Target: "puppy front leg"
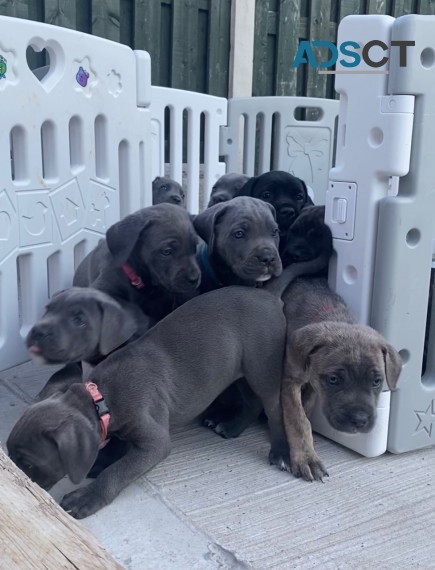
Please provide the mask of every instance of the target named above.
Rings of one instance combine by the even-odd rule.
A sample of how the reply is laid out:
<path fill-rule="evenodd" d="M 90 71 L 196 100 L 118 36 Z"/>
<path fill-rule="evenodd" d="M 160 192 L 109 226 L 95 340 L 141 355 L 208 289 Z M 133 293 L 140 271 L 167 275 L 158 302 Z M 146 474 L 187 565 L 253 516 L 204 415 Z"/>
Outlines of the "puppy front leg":
<path fill-rule="evenodd" d="M 164 435 L 161 430 L 159 436 L 140 441 L 130 447 L 126 454 L 120 459 L 101 472 L 93 482 L 66 495 L 61 502 L 61 507 L 76 519 L 81 519 L 91 515 L 112 502 L 123 489 L 168 456 L 170 451 L 170 439 L 168 430 Z"/>
<path fill-rule="evenodd" d="M 328 476 L 327 471 L 318 457 L 314 449 L 311 425 L 305 413 L 302 403 L 302 398 L 301 394 L 302 386 L 290 375 L 286 375 L 283 380 L 281 398 L 283 410 L 284 425 L 290 448 L 290 471 L 297 477 L 301 477 L 307 481 L 317 480 L 321 481 L 323 476 Z"/>

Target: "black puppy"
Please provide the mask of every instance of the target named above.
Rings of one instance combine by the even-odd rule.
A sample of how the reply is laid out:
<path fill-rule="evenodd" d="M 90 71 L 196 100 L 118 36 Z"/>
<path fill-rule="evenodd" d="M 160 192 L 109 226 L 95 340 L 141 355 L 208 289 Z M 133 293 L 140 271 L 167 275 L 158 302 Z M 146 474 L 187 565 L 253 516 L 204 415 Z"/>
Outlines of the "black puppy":
<path fill-rule="evenodd" d="M 97 247 L 84 259 L 77 269 L 73 282 L 73 286 L 84 287 L 90 286 L 104 292 L 116 299 L 130 302 L 142 309 L 145 314 L 157 320 L 161 319 L 182 303 L 197 295 L 201 277 L 200 270 L 196 259 L 197 237 L 189 214 L 185 209 L 168 203 L 163 203 L 134 212 L 109 228 L 106 234 L 106 240 L 101 240 Z"/>
<path fill-rule="evenodd" d="M 333 247 L 333 240 L 331 230 L 324 220 L 325 212 L 325 206 L 308 206 L 303 209 L 298 217 L 288 229 L 285 240 L 282 240 L 281 248 L 281 258 L 284 268 L 292 263 L 311 260 L 323 254 L 328 258 L 332 255 Z"/>
<path fill-rule="evenodd" d="M 185 195 L 181 185 L 174 180 L 168 177 L 156 177 L 152 183 L 153 205 L 161 203 L 172 203 L 172 204 L 184 206 L 185 202 Z"/>
<path fill-rule="evenodd" d="M 289 227 L 300 213 L 303 207 L 309 204 L 314 205 L 308 194 L 307 188 L 304 182 L 300 179 L 287 172 L 281 171 L 271 171 L 252 178 L 245 184 L 237 194 L 239 196 L 249 196 L 261 199 L 273 205 L 276 211 L 278 225 L 280 230 L 280 237 L 284 237 Z"/>
<path fill-rule="evenodd" d="M 229 173 L 220 177 L 214 185 L 211 192 L 209 202 L 207 207 L 210 207 L 216 204 L 230 200 L 235 197 L 250 178 L 248 175 L 236 173 Z"/>

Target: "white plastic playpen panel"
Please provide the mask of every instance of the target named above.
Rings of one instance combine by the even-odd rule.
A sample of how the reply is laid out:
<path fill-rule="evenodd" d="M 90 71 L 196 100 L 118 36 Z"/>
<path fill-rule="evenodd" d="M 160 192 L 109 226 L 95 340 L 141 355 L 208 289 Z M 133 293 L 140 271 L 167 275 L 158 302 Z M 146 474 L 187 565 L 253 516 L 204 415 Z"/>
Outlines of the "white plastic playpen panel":
<path fill-rule="evenodd" d="M 249 175 L 280 168 L 303 178 L 313 190 L 316 203 L 326 203 L 326 219 L 332 228 L 336 253 L 330 267 L 331 282 L 342 295 L 361 322 L 374 324 L 400 351 L 405 362 L 399 385 L 390 402 L 390 391 L 382 394 L 375 428 L 369 435 L 349 436 L 332 431 L 317 411 L 313 420 L 316 430 L 366 455 L 381 455 L 387 447 L 396 452 L 431 444 L 435 435 L 431 422 L 435 420 L 432 350 L 434 331 L 430 336 L 426 374 L 420 381 L 434 231 L 433 215 L 435 199 L 430 137 L 435 130 L 434 107 L 435 17 L 411 16 L 395 19 L 385 16 L 350 16 L 339 25 L 339 42 L 348 39 L 365 43 L 373 38 L 389 43 L 391 36 L 417 41 L 405 68 L 398 66 L 398 53 L 375 74 L 341 74 L 335 78 L 341 101 L 282 97 L 227 99 L 151 86 L 149 54 L 81 33 L 18 19 L 0 17 L 0 94 L 3 104 L 3 135 L 0 139 L 0 156 L 4 167 L 0 172 L 0 370 L 28 359 L 23 341 L 28 329 L 41 313 L 50 294 L 71 284 L 74 267 L 102 236 L 109 225 L 127 213 L 151 203 L 151 179 L 165 173 L 165 153 L 169 160 L 169 175 L 182 183 L 184 170 L 188 209 L 195 214 L 207 201 L 213 183 L 224 172 L 244 170 Z M 50 65 L 47 75 L 31 73 L 26 61 L 27 46 L 49 51 Z M 335 140 L 337 138 L 335 166 L 331 169 Z M 397 197 L 392 191 L 401 175 Z"/>
<path fill-rule="evenodd" d="M 227 172 L 242 171 L 251 176 L 274 170 L 284 170 L 302 178 L 312 190 L 317 204 L 324 204 L 329 172 L 333 159 L 336 125 L 339 103 L 335 100 L 295 97 L 253 97 L 231 99 L 228 103 L 228 126 L 222 129 L 221 138 L 221 154 L 226 157 Z M 298 118 L 298 114 L 312 116 L 311 120 Z"/>
<path fill-rule="evenodd" d="M 2 368 L 27 359 L 22 340 L 29 328 L 39 316 L 50 295 L 55 291 L 69 286 L 75 266 L 104 234 L 107 228 L 125 214 L 144 205 L 147 171 L 145 145 L 150 136 L 150 110 L 137 107 L 136 58 L 133 51 L 116 43 L 61 28 L 10 18 L 1 18 L 0 49 L 4 70 L 0 83 L 0 97 L 4 107 L 0 153 L 3 166 L 0 175 L 0 257 L 1 261 L 0 288 L 0 339 Z M 36 51 L 47 49 L 50 60 L 48 73 L 39 80 L 27 66 L 26 51 L 30 45 Z M 149 58 L 142 58 L 138 65 L 150 66 Z"/>

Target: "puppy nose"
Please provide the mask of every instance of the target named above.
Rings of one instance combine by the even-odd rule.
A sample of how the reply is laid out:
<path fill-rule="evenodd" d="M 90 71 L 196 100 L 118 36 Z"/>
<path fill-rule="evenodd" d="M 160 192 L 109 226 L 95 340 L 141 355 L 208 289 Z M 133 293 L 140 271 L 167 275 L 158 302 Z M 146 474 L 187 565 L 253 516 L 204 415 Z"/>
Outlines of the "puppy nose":
<path fill-rule="evenodd" d="M 361 429 L 367 426 L 369 422 L 369 414 L 365 412 L 356 412 L 350 416 L 350 421 L 356 428 Z"/>
<path fill-rule="evenodd" d="M 180 204 L 181 202 L 182 201 L 180 196 L 176 195 L 175 195 L 171 197 L 171 200 L 176 204 Z"/>
<path fill-rule="evenodd" d="M 50 331 L 48 327 L 41 325 L 37 326 L 39 327 L 33 327 L 29 333 L 28 338 L 33 340 L 34 341 L 39 341 L 49 336 L 50 335 Z"/>
<path fill-rule="evenodd" d="M 194 285 L 198 283 L 200 279 L 200 272 L 196 270 L 193 270 L 195 271 L 191 271 L 186 277 L 186 281 L 187 279 L 188 283 Z"/>
<path fill-rule="evenodd" d="M 292 207 L 284 207 L 280 209 L 280 213 L 282 216 L 287 218 L 291 218 L 295 217 L 296 213 L 295 209 Z"/>
<path fill-rule="evenodd" d="M 270 252 L 263 252 L 258 258 L 261 263 L 267 266 L 268 266 L 275 261 L 275 257 L 274 253 Z"/>

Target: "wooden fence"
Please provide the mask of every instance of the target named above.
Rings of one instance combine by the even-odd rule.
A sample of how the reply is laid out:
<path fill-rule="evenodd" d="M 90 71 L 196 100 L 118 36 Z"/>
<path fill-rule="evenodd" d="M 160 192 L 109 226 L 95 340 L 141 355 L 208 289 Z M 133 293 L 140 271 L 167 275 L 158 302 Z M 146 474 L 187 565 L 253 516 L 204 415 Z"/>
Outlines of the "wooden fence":
<path fill-rule="evenodd" d="M 126 44 L 135 49 L 145 49 L 152 55 L 152 84 L 209 93 L 220 96 L 228 96 L 230 45 L 231 13 L 232 0 L 0 0 L 0 14 L 30 19 L 79 30 Z M 348 14 L 389 14 L 396 17 L 408 13 L 435 14 L 435 0 L 252 0 L 256 5 L 252 95 L 301 95 L 334 98 L 333 75 L 322 75 L 305 65 L 294 70 L 292 64 L 300 41 L 316 39 L 336 41 L 337 26 L 341 19 Z M 30 54 L 29 63 L 35 67 L 44 63 L 41 56 Z"/>
<path fill-rule="evenodd" d="M 78 30 L 126 44 L 135 49 L 144 49 L 150 53 L 152 61 L 152 84 L 208 93 L 227 97 L 228 89 L 230 37 L 231 0 L 0 0 L 0 14 L 29 19 Z M 34 65 L 41 65 L 42 60 L 34 55 Z"/>
<path fill-rule="evenodd" d="M 435 0 L 256 0 L 256 12 L 254 54 L 253 95 L 257 96 L 280 95 L 292 95 L 334 98 L 335 94 L 333 84 L 334 76 L 320 74 L 305 64 L 296 69 L 292 66 L 300 40 L 326 40 L 336 42 L 338 24 L 343 17 L 352 14 L 387 14 L 396 17 L 411 13 L 435 15 Z"/>

